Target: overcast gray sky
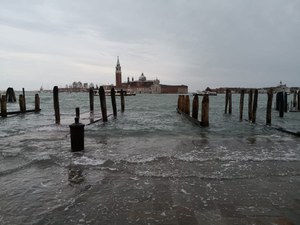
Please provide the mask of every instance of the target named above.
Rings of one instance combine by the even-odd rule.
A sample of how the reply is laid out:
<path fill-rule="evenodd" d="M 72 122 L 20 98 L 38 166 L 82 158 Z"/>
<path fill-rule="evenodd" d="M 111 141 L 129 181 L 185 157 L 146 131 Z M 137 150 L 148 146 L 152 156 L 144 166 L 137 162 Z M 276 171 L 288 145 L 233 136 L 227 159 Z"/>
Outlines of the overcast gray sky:
<path fill-rule="evenodd" d="M 9 85 L 19 90 L 23 87 L 28 90 L 38 90 L 42 84 L 45 88 L 51 88 L 55 85 L 62 86 L 77 81 L 99 84 L 115 84 L 115 67 L 118 55 L 122 68 L 123 81 L 127 81 L 127 76 L 136 78 L 143 72 L 148 79 L 158 78 L 164 84 L 185 84 L 189 86 L 189 91 L 202 90 L 208 86 L 212 88 L 223 86 L 254 87 L 275 86 L 281 81 L 290 86 L 300 86 L 300 0 L 145 0 L 7 0 L 0 0 L 0 89 L 5 90 Z"/>

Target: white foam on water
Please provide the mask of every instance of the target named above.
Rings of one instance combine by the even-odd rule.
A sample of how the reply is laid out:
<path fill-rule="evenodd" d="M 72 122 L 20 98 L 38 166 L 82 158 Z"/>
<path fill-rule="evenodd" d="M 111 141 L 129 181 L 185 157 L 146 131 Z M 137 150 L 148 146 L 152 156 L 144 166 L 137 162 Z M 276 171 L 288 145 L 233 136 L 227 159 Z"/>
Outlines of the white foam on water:
<path fill-rule="evenodd" d="M 105 163 L 105 160 L 98 159 L 94 159 L 86 157 L 87 156 L 83 156 L 78 158 L 77 158 L 72 162 L 76 165 L 89 165 L 96 166 L 101 165 Z"/>

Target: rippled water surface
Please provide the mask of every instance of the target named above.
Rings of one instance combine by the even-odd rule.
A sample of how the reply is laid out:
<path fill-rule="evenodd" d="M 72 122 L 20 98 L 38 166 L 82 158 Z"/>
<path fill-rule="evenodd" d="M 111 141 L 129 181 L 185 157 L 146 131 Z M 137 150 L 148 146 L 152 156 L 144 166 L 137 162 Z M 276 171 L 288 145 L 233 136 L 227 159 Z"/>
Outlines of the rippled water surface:
<path fill-rule="evenodd" d="M 276 224 L 276 220 L 285 219 L 295 224 L 299 223 L 300 197 L 300 141 L 299 137 L 278 131 L 274 128 L 265 126 L 266 108 L 266 95 L 259 95 L 257 118 L 257 124 L 252 124 L 246 121 L 239 122 L 239 95 L 233 95 L 233 115 L 224 114 L 225 96 L 221 95 L 210 97 L 210 127 L 202 128 L 192 124 L 185 118 L 176 113 L 177 95 L 141 95 L 126 97 L 125 113 L 119 113 L 116 119 L 109 117 L 108 123 L 98 122 L 90 125 L 88 93 L 60 93 L 61 125 L 55 125 L 52 97 L 52 93 L 41 93 L 41 113 L 14 116 L 0 120 L 0 224 Z M 74 121 L 76 106 L 81 108 L 81 122 L 85 124 L 85 150 L 80 153 L 71 153 L 69 125 Z M 296 132 L 300 131 L 300 113 L 287 113 L 283 119 L 278 117 L 278 112 L 272 111 L 272 124 Z M 34 108 L 34 94 L 27 93 L 27 109 Z M 95 119 L 100 118 L 100 104 L 97 95 L 95 101 Z M 8 110 L 12 111 L 18 109 L 18 104 L 8 104 Z M 110 97 L 106 97 L 109 114 L 111 113 Z M 245 99 L 244 118 L 247 119 L 247 99 Z"/>

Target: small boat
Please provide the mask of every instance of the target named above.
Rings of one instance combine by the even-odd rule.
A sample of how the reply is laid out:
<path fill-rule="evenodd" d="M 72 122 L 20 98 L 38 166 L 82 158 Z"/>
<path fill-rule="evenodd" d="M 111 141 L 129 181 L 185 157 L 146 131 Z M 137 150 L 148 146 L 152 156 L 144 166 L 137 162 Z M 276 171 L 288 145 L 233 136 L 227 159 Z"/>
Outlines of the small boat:
<path fill-rule="evenodd" d="M 217 92 L 211 91 L 195 91 L 197 92 L 193 93 L 193 95 L 197 95 L 202 96 L 206 95 L 206 94 L 210 96 L 217 96 Z"/>
<path fill-rule="evenodd" d="M 279 85 L 275 87 L 275 93 L 284 92 L 288 94 L 289 96 L 290 92 L 290 88 L 286 86 L 288 85 L 282 83 L 282 81 L 280 81 Z"/>

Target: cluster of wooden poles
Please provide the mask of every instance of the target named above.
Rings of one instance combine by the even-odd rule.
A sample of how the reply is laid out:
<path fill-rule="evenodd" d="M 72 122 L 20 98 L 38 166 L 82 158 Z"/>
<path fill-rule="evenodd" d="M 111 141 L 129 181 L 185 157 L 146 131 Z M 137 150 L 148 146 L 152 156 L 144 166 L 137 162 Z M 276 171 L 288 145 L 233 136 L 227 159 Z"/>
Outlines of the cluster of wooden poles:
<path fill-rule="evenodd" d="M 255 123 L 256 121 L 257 104 L 258 98 L 258 90 L 256 89 L 249 89 L 248 94 L 248 121 Z M 276 95 L 276 108 L 279 112 L 279 117 L 283 117 L 284 116 L 284 112 L 287 112 L 287 93 L 283 92 L 278 92 Z M 267 93 L 267 98 L 266 121 L 266 125 L 271 125 L 272 111 L 273 93 L 273 89 L 269 89 Z M 225 102 L 225 114 L 229 113 L 230 115 L 232 112 L 232 96 L 231 91 L 230 89 L 226 89 Z M 240 107 L 239 105 L 240 114 L 239 118 L 241 122 L 243 119 L 244 97 L 246 92 L 246 90 L 242 89 L 240 93 Z M 298 92 L 298 109 L 300 112 L 300 92 Z M 296 97 L 297 93 L 295 94 L 294 95 L 294 107 L 296 107 Z"/>
<path fill-rule="evenodd" d="M 9 95 L 2 95 L 0 99 L 1 103 L 1 111 L 0 116 L 2 117 L 6 117 L 9 115 L 19 114 L 23 113 L 34 112 L 38 112 L 41 110 L 40 107 L 40 98 L 38 94 L 35 95 L 35 109 L 31 110 L 27 110 L 26 108 L 26 104 L 25 91 L 23 87 L 22 91 L 23 93 L 19 95 L 19 104 L 20 110 L 18 111 L 14 111 L 8 112 L 7 109 L 7 99 L 10 99 L 11 93 Z M 14 96 L 14 93 L 13 94 Z"/>
<path fill-rule="evenodd" d="M 85 124 L 79 123 L 80 113 L 80 108 L 78 107 L 74 109 L 76 113 L 75 122 L 69 126 L 70 128 L 71 147 L 71 151 L 75 152 L 84 150 L 84 130 Z M 98 91 L 99 93 L 100 105 L 101 109 L 102 119 L 94 120 L 94 97 L 95 93 L 93 88 L 89 89 L 90 120 L 91 124 L 101 120 L 107 123 L 108 119 L 105 90 L 101 85 Z M 56 124 L 60 124 L 60 119 L 59 96 L 59 91 L 56 85 L 53 89 L 53 98 L 54 104 L 55 118 Z M 110 91 L 113 113 L 114 118 L 118 117 L 117 116 L 116 95 L 115 89 L 113 87 Z M 121 101 L 121 112 L 125 112 L 125 99 L 124 97 L 125 93 L 122 89 L 120 93 Z"/>
<path fill-rule="evenodd" d="M 98 91 L 99 91 L 100 106 L 101 108 L 102 119 L 96 120 L 94 120 L 94 99 L 95 93 L 93 88 L 89 88 L 89 97 L 90 113 L 90 117 L 91 123 L 98 122 L 99 120 L 103 120 L 102 121 L 107 123 L 108 119 L 105 90 L 104 89 L 101 85 Z M 56 124 L 60 124 L 60 116 L 59 95 L 59 91 L 57 86 L 54 86 L 53 91 L 54 113 L 55 111 L 55 122 Z M 117 116 L 116 96 L 116 92 L 114 88 L 112 88 L 110 92 L 111 100 L 112 103 L 113 115 L 115 119 Z M 120 93 L 121 101 L 121 112 L 125 112 L 125 99 L 124 97 L 125 93 L 122 89 Z M 80 118 L 80 108 L 75 109 L 76 113 L 76 117 Z"/>
<path fill-rule="evenodd" d="M 203 97 L 202 100 L 201 120 L 200 122 L 198 119 L 199 103 L 199 99 L 197 94 L 195 94 L 193 99 L 192 106 L 192 116 L 190 116 L 190 100 L 189 95 L 179 95 L 178 98 L 177 108 L 177 112 L 183 115 L 191 121 L 196 124 L 204 127 L 208 127 L 209 125 L 209 97 L 206 93 Z"/>

